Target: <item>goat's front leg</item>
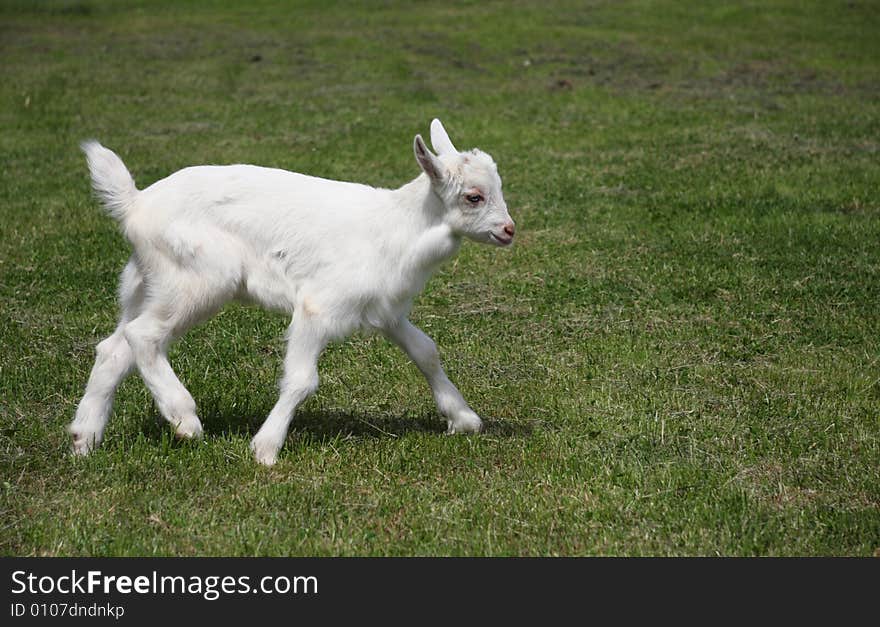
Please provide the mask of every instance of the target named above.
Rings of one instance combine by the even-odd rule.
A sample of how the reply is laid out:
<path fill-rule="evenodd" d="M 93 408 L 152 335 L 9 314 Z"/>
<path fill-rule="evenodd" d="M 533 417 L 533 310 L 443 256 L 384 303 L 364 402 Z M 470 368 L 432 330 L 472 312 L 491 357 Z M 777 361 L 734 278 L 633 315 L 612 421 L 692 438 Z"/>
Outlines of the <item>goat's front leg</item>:
<path fill-rule="evenodd" d="M 276 463 L 278 454 L 283 445 L 296 407 L 317 390 L 318 384 L 317 362 L 321 352 L 327 343 L 327 337 L 322 328 L 306 315 L 295 315 L 288 334 L 288 342 L 284 365 L 284 373 L 280 386 L 280 397 L 267 418 L 251 442 L 250 446 L 257 462 L 270 467 Z"/>
<path fill-rule="evenodd" d="M 436 345 L 432 339 L 408 320 L 404 318 L 395 325 L 390 325 L 383 330 L 387 338 L 402 348 L 418 367 L 430 385 L 439 411 L 447 420 L 448 434 L 479 432 L 482 428 L 482 421 L 466 402 L 459 391 L 448 378 L 442 367 Z"/>

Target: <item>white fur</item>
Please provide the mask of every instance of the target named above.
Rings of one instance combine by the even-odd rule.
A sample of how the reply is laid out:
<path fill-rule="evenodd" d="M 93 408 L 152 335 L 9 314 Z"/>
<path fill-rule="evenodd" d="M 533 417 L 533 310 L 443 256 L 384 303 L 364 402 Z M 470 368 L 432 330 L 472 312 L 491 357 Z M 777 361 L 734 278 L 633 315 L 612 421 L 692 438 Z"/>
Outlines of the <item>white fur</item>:
<path fill-rule="evenodd" d="M 431 386 L 440 413 L 447 418 L 449 433 L 479 432 L 483 424 L 443 372 L 434 342 L 407 320 L 413 300 L 437 266 L 457 252 L 462 236 L 486 243 L 508 245 L 515 231 L 501 192 L 501 182 L 492 158 L 480 151 L 457 152 L 438 119 L 431 124 L 432 143 L 439 154 L 430 153 L 419 135 L 414 138 L 414 152 L 424 173 L 397 190 L 379 189 L 361 184 L 333 181 L 281 170 L 244 165 L 190 167 L 177 172 L 139 192 L 119 156 L 94 141 L 83 143 L 95 189 L 111 216 L 117 219 L 135 251 L 122 273 L 120 287 L 121 315 L 117 331 L 97 345 L 97 359 L 70 429 L 75 454 L 87 454 L 101 442 L 117 385 L 135 365 L 156 400 L 159 410 L 182 438 L 200 437 L 202 430 L 193 398 L 173 372 L 166 355 L 169 343 L 232 299 L 248 300 L 292 316 L 279 400 L 250 445 L 261 464 L 274 465 L 296 407 L 318 388 L 317 359 L 327 343 L 360 329 L 381 331 L 412 358 Z"/>

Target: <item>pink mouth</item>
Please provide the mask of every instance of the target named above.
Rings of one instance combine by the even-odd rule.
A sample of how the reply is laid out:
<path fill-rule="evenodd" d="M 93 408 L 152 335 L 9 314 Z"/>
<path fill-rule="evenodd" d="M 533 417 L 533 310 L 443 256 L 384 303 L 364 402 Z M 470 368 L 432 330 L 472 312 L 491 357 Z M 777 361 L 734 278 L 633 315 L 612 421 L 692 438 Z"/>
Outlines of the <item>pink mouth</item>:
<path fill-rule="evenodd" d="M 494 233 L 490 231 L 490 237 L 496 242 L 502 246 L 507 246 L 511 244 L 513 240 L 513 237 L 501 236 Z"/>

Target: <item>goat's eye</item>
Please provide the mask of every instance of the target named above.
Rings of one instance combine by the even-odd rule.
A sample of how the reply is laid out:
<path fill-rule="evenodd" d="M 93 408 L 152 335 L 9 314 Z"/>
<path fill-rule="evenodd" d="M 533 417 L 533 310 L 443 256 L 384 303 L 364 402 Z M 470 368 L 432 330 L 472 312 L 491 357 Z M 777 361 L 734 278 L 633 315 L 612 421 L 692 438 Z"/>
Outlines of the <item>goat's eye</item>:
<path fill-rule="evenodd" d="M 476 204 L 483 200 L 483 196 L 476 194 L 472 195 L 467 195 L 466 198 L 467 201 L 473 204 Z"/>

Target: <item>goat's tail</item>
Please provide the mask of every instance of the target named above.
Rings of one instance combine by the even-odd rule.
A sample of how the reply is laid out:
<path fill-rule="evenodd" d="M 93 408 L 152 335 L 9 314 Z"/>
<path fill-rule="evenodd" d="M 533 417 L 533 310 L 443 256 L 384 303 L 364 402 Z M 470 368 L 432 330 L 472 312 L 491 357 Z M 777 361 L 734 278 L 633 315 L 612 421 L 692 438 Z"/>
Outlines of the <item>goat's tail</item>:
<path fill-rule="evenodd" d="M 138 193 L 134 180 L 119 156 L 95 140 L 87 140 L 80 145 L 86 156 L 91 176 L 93 189 L 110 215 L 118 221 L 123 222 L 134 205 L 134 201 Z"/>

